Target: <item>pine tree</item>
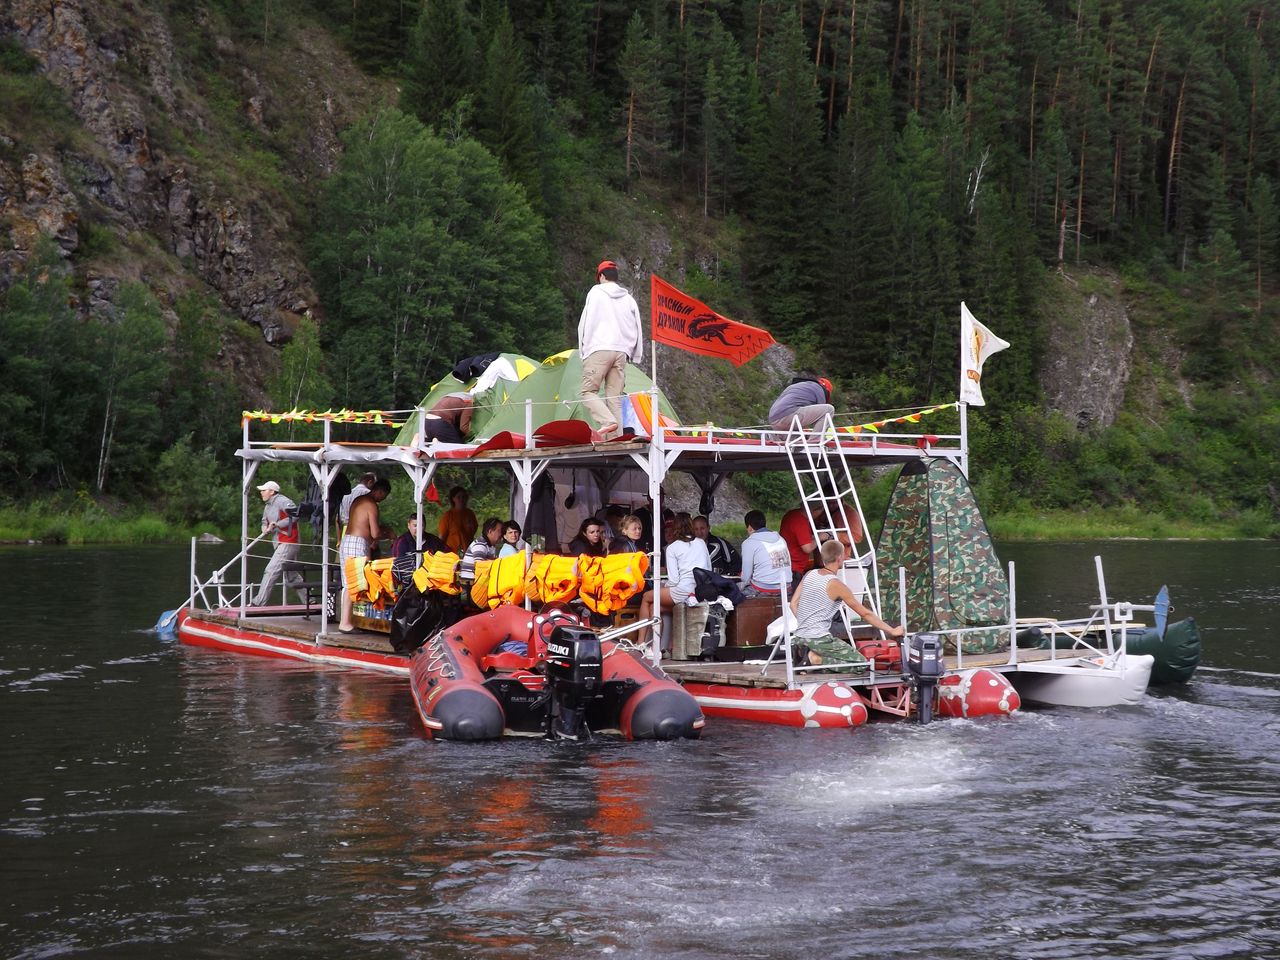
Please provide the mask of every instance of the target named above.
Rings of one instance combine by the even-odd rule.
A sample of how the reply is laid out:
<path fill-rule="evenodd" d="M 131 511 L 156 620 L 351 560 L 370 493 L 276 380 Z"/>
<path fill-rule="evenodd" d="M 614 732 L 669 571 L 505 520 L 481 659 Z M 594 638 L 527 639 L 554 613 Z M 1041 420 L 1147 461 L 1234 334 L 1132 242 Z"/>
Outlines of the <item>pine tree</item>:
<path fill-rule="evenodd" d="M 463 0 L 423 0 L 423 7 L 410 39 L 401 104 L 425 124 L 442 128 L 448 125 L 449 117 L 472 92 L 479 67 L 476 45 L 469 25 Z"/>
<path fill-rule="evenodd" d="M 892 360 L 894 369 L 918 387 L 920 403 L 930 397 L 939 376 L 945 371 L 946 348 L 940 337 L 953 326 L 953 312 L 958 301 L 957 252 L 953 226 L 944 214 L 944 166 L 936 138 L 915 113 L 911 113 L 898 139 L 896 157 L 897 201 L 894 219 L 894 291 L 897 314 L 892 320 L 888 332 L 896 354 Z"/>
<path fill-rule="evenodd" d="M 821 140 L 822 119 L 799 18 L 790 10 L 782 19 L 776 36 L 762 59 L 760 76 L 763 104 L 753 129 L 749 151 L 751 176 L 748 203 L 754 226 L 748 249 L 751 287 L 757 294 L 772 331 L 783 338 L 803 334 L 818 336 L 816 311 L 828 247 L 823 231 L 823 201 L 828 188 L 824 149 Z"/>
<path fill-rule="evenodd" d="M 755 89 L 746 64 L 736 43 L 717 18 L 711 26 L 705 48 L 706 74 L 702 84 L 703 101 L 699 127 L 701 142 L 698 152 L 704 215 L 714 208 L 722 215 L 728 211 L 731 199 L 742 190 L 745 178 L 744 163 L 744 148 Z"/>
<path fill-rule="evenodd" d="M 1278 258 L 1280 254 L 1280 213 L 1271 181 L 1266 175 L 1257 175 L 1251 184 L 1247 204 L 1247 255 L 1253 266 L 1254 286 L 1257 311 L 1262 312 L 1264 300 L 1264 290 L 1269 282 L 1274 283 Z"/>
<path fill-rule="evenodd" d="M 523 51 L 517 41 L 511 20 L 504 3 L 496 15 L 496 24 L 488 47 L 483 78 L 476 99 L 475 127 L 477 139 L 484 144 L 499 158 L 509 177 L 525 186 L 531 198 L 540 199 L 539 160 L 535 146 L 535 124 L 529 89 L 525 81 L 527 71 Z"/>
<path fill-rule="evenodd" d="M 670 156 L 671 94 L 667 87 L 662 45 L 637 11 L 628 22 L 619 67 L 627 90 L 622 109 L 625 126 L 625 169 L 628 182 L 641 177 L 661 179 Z"/>
<path fill-rule="evenodd" d="M 896 308 L 892 293 L 892 279 L 895 269 L 893 249 L 896 183 L 892 173 L 894 137 L 887 84 L 876 72 L 858 80 L 851 111 L 840 120 L 835 143 L 828 236 L 829 254 L 826 287 L 823 294 L 824 311 L 837 335 L 826 346 L 839 370 L 870 372 L 885 369 L 892 351 L 886 335 Z"/>

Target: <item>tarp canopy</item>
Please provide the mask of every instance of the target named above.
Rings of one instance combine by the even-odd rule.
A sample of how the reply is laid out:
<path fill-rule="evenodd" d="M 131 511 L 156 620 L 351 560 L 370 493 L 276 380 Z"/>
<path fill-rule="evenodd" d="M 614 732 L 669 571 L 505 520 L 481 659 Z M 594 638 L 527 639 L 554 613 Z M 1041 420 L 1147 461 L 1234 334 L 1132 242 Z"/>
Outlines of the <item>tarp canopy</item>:
<path fill-rule="evenodd" d="M 582 375 L 582 363 L 578 350 L 569 350 L 549 357 L 540 363 L 518 354 L 502 354 L 494 363 L 503 361 L 516 376 L 491 376 L 492 366 L 477 380 L 463 383 L 450 374 L 433 386 L 421 404 L 428 410 L 446 394 L 466 391 L 476 400 L 468 441 L 484 440 L 504 431 L 522 435 L 526 431 L 525 400 L 532 401 L 532 423 L 535 430 L 550 421 L 571 419 L 593 422 L 579 401 Z M 625 386 L 627 394 L 649 394 L 653 387 L 651 379 L 636 365 L 627 364 Z M 623 426 L 634 426 L 641 435 L 647 434 L 642 420 L 637 420 L 634 402 L 623 402 Z M 415 417 L 402 429 L 395 442 L 404 445 L 410 444 L 419 426 Z M 659 390 L 659 409 L 671 422 L 676 423 L 672 407 Z M 645 398 L 639 402 L 647 408 Z"/>
<path fill-rule="evenodd" d="M 891 623 L 899 623 L 898 567 L 906 568 L 907 623 L 911 632 L 982 627 L 1007 622 L 1009 594 L 1007 581 L 973 492 L 959 468 L 949 460 L 940 458 L 904 465 L 890 498 L 876 549 L 879 580 L 885 588 L 883 615 Z M 976 653 L 1007 646 L 1007 631 L 995 630 L 963 635 L 962 649 L 966 653 Z"/>

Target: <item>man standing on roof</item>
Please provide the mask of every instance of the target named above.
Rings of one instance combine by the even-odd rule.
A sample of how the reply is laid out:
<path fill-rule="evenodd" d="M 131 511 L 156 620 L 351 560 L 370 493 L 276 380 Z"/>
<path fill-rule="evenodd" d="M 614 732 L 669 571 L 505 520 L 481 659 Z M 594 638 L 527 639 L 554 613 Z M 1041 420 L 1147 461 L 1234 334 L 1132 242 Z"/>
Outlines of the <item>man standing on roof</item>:
<path fill-rule="evenodd" d="M 286 582 L 296 591 L 300 592 L 303 579 L 298 570 L 286 569 L 286 564 L 296 560 L 299 550 L 299 533 L 296 518 L 296 504 L 280 492 L 280 486 L 274 481 L 269 481 L 257 487 L 264 504 L 261 526 L 262 535 L 272 534 L 276 547 L 252 602 L 253 606 L 266 606 L 270 598 L 271 589 L 283 573 Z"/>
<path fill-rule="evenodd" d="M 581 401 L 596 421 L 597 429 L 606 438 L 619 434 L 621 426 L 621 397 L 624 391 L 627 359 L 639 364 L 643 357 L 643 329 L 636 301 L 626 289 L 618 284 L 618 268 L 612 260 L 603 260 L 596 268 L 597 284 L 588 292 L 578 328 L 578 346 L 582 363 Z M 598 395 L 603 384 L 604 400 Z"/>
<path fill-rule="evenodd" d="M 802 374 L 795 377 L 774 402 L 769 410 L 768 419 L 772 428 L 777 431 L 786 431 L 792 426 L 794 419 L 798 417 L 802 427 L 809 428 L 816 426 L 826 417 L 834 413 L 834 408 L 831 404 L 832 385 L 830 380 L 808 374 Z"/>

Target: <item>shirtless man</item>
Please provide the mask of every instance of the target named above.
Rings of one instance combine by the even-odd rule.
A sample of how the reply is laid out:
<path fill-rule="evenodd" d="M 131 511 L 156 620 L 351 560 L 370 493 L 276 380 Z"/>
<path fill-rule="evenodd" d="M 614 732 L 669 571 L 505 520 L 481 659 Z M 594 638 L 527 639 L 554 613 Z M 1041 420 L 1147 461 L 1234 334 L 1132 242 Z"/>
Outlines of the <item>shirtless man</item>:
<path fill-rule="evenodd" d="M 353 601 L 346 583 L 346 559 L 350 557 L 370 558 L 373 545 L 378 539 L 390 539 L 392 531 L 380 522 L 379 505 L 390 494 L 390 482 L 384 478 L 374 482 L 370 492 L 355 499 L 352 505 L 346 534 L 342 538 L 339 548 L 339 559 L 342 572 L 342 602 L 339 632 L 350 633 L 355 629 L 352 619 Z"/>

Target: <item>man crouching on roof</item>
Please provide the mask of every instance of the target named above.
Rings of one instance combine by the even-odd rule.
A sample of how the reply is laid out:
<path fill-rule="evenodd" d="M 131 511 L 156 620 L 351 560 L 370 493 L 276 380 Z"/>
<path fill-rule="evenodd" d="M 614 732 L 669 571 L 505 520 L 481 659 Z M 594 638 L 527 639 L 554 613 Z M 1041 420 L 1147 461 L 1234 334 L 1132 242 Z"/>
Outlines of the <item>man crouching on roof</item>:
<path fill-rule="evenodd" d="M 370 492 L 356 499 L 352 505 L 347 531 L 339 545 L 339 560 L 342 577 L 341 617 L 338 630 L 343 633 L 351 633 L 355 630 L 352 618 L 353 602 L 350 592 L 347 588 L 346 559 L 353 557 L 370 558 L 374 543 L 380 539 L 390 539 L 394 531 L 380 522 L 379 505 L 389 495 L 391 487 L 388 479 L 382 478 L 375 481 Z"/>
<path fill-rule="evenodd" d="M 625 390 L 626 360 L 638 363 L 643 359 L 643 329 L 636 301 L 626 289 L 618 284 L 618 270 L 614 261 L 604 260 L 596 268 L 597 284 L 588 292 L 578 328 L 578 342 L 582 368 L 581 400 L 596 422 L 597 430 L 606 440 L 618 434 L 621 428 L 621 397 Z M 603 402 L 598 394 L 603 384 L 605 396 Z"/>

